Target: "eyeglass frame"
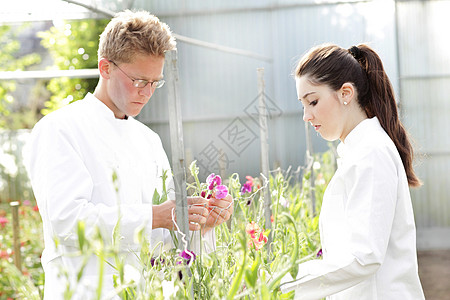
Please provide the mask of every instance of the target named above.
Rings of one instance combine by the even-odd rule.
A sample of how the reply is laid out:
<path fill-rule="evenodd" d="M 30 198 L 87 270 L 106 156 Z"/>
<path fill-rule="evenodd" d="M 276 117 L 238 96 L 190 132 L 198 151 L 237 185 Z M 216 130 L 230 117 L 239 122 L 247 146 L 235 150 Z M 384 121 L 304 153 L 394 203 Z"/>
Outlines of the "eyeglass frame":
<path fill-rule="evenodd" d="M 125 72 L 113 61 L 111 60 L 107 60 L 113 64 L 124 74 L 133 82 L 133 86 L 137 88 L 145 88 L 150 82 L 150 86 L 155 89 L 160 88 L 164 85 L 165 81 L 166 80 L 161 79 L 161 80 L 152 81 L 141 79 L 134 79 L 131 77 Z"/>

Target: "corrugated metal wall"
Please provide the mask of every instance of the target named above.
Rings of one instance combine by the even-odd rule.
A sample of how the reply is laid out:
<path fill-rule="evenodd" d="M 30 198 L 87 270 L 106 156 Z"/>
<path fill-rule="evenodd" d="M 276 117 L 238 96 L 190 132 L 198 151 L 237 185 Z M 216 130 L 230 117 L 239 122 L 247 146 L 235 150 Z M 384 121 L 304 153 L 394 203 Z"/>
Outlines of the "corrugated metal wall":
<path fill-rule="evenodd" d="M 148 4 L 145 8 L 154 13 L 170 25 L 175 33 L 200 40 L 245 50 L 269 58 L 270 62 L 209 49 L 182 42 L 178 42 L 182 106 L 185 129 L 185 145 L 192 158 L 201 159 L 205 151 L 215 147 L 223 149 L 229 161 L 227 172 L 259 174 L 259 129 L 252 116 L 256 108 L 257 89 L 256 68 L 265 67 L 266 93 L 272 113 L 270 120 L 270 146 L 271 164 L 285 168 L 302 164 L 305 151 L 304 130 L 302 115 L 295 91 L 294 81 L 291 74 L 298 58 L 313 45 L 325 42 L 334 42 L 346 47 L 369 40 L 390 63 L 389 71 L 396 79 L 395 48 L 393 25 L 395 20 L 392 1 L 381 6 L 375 3 L 338 4 L 318 5 L 306 2 L 245 1 L 245 8 L 242 1 L 189 1 L 181 2 L 165 1 Z M 167 102 L 164 98 L 165 92 L 160 90 L 140 118 L 161 134 L 164 144 L 168 146 Z M 319 138 L 315 136 L 315 150 L 322 151 L 328 146 Z M 379 11 L 378 18 L 382 15 L 385 22 L 376 21 L 376 16 L 365 16 L 367 11 Z M 233 136 L 245 131 L 247 135 Z M 227 139 L 236 138 L 233 143 Z"/>
<path fill-rule="evenodd" d="M 305 150 L 304 127 L 291 73 L 297 60 L 313 45 L 330 42 L 346 47 L 367 41 L 380 54 L 396 91 L 401 97 L 402 118 L 417 143 L 419 152 L 427 155 L 417 169 L 424 182 L 424 187 L 411 191 L 419 234 L 419 248 L 450 246 L 450 227 L 449 180 L 445 176 L 450 164 L 450 141 L 446 132 L 450 127 L 448 94 L 450 81 L 449 34 L 449 1 L 356 1 L 345 3 L 316 3 L 312 1 L 199 1 L 155 1 L 135 0 L 135 6 L 149 10 L 169 25 L 175 33 L 200 40 L 249 51 L 269 59 L 269 61 L 241 56 L 178 41 L 180 84 L 187 160 L 198 159 L 206 172 L 218 172 L 219 165 L 225 166 L 227 174 L 237 171 L 241 176 L 258 174 L 260 169 L 259 130 L 252 114 L 256 108 L 257 91 L 256 68 L 265 67 L 266 94 L 271 112 L 269 125 L 270 159 L 271 165 L 286 168 L 303 164 Z M 163 87 L 154 97 L 139 118 L 160 134 L 166 149 L 170 153 L 166 92 Z M 328 147 L 321 138 L 314 136 L 315 151 L 323 151 Z"/>
<path fill-rule="evenodd" d="M 412 196 L 418 230 L 418 242 L 420 248 L 445 247 L 450 248 L 450 181 L 448 177 L 450 166 L 450 137 L 448 133 L 450 126 L 450 36 L 448 31 L 450 27 L 450 1 L 412 1 L 398 3 L 399 44 L 401 99 L 403 119 L 405 124 L 416 141 L 418 153 L 421 157 L 417 169 L 419 174 L 424 182 L 424 186 L 419 189 L 412 189 Z"/>

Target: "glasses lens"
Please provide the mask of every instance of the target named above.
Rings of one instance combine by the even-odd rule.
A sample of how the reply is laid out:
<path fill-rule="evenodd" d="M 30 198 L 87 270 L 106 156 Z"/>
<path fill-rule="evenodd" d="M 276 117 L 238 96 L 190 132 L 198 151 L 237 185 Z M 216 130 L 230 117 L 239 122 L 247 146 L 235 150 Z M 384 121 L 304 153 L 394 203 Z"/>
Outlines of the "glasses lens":
<path fill-rule="evenodd" d="M 138 88 L 144 88 L 149 82 L 150 81 L 142 80 L 134 80 L 134 86 Z"/>
<path fill-rule="evenodd" d="M 154 88 L 160 88 L 164 85 L 165 81 L 166 80 L 161 80 L 153 82 L 153 84 L 152 84 Z"/>

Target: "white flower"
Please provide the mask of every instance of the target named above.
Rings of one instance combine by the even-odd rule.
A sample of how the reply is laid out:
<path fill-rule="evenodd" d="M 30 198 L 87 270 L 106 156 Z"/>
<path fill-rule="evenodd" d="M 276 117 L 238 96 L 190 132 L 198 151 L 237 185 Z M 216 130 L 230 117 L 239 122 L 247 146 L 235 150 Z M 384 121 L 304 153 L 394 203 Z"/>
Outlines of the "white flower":
<path fill-rule="evenodd" d="M 125 283 L 132 283 L 130 282 L 138 283 L 141 279 L 141 275 L 138 269 L 137 269 L 133 266 L 129 264 L 126 264 L 124 267 L 124 279 Z"/>
<path fill-rule="evenodd" d="M 321 167 L 321 166 L 320 162 L 316 161 L 313 163 L 313 169 L 316 170 L 320 169 Z"/>
<path fill-rule="evenodd" d="M 179 287 L 174 285 L 174 281 L 171 281 L 163 280 L 161 284 L 163 292 L 163 295 L 164 299 L 171 299 L 172 296 L 175 296 L 177 291 L 178 291 Z"/>
<path fill-rule="evenodd" d="M 282 206 L 287 208 L 288 206 L 289 208 L 289 203 L 287 199 L 283 196 L 280 196 L 279 202 Z"/>

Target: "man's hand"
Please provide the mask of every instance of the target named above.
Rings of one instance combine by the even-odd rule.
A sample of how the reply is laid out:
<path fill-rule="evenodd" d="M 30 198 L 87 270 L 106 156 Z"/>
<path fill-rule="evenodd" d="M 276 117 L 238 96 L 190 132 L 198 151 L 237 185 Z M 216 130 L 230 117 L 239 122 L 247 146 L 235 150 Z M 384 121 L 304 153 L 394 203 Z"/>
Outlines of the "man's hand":
<path fill-rule="evenodd" d="M 229 220 L 234 210 L 233 198 L 229 195 L 223 199 L 217 199 L 213 197 L 207 202 L 209 202 L 207 207 L 210 212 L 206 219 L 206 223 L 204 227 L 203 233 L 204 233 L 225 222 Z"/>
<path fill-rule="evenodd" d="M 207 208 L 208 202 L 207 200 L 201 197 L 187 197 L 188 207 L 188 214 L 189 230 L 193 231 L 197 231 L 201 229 L 206 223 L 209 212 Z M 153 216 L 152 227 L 153 229 L 160 228 L 165 228 L 171 230 L 176 230 L 176 227 L 173 221 L 176 221 L 176 204 L 175 200 L 169 200 L 161 204 L 153 206 Z"/>

